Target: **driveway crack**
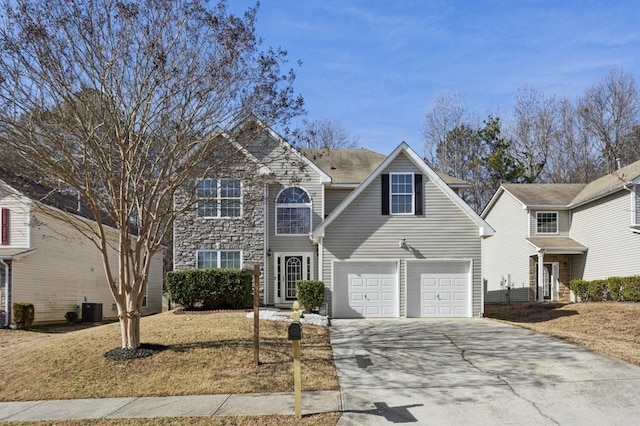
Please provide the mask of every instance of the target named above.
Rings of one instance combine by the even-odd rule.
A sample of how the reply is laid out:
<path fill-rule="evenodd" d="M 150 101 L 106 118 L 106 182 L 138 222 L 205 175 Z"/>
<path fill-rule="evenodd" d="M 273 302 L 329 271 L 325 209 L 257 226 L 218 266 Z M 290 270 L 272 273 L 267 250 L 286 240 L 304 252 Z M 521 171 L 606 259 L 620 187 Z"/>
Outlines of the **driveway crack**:
<path fill-rule="evenodd" d="M 542 417 L 546 418 L 550 421 L 557 425 L 561 424 L 548 415 L 544 413 L 538 405 L 533 401 L 526 398 L 518 393 L 510 383 L 499 374 L 488 371 L 481 368 L 475 364 L 470 360 L 466 358 L 465 354 L 466 350 L 458 345 L 454 341 L 450 336 L 443 334 L 443 335 L 460 353 L 461 359 L 470 366 L 474 369 L 484 374 L 491 375 L 495 377 L 500 381 L 518 398 L 530 404 Z"/>

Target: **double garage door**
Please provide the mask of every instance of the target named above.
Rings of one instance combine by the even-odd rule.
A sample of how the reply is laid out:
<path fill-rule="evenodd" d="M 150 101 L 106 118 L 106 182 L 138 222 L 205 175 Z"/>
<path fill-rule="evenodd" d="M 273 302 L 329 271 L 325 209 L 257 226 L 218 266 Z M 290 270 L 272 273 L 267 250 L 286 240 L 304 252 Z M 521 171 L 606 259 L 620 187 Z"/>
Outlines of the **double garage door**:
<path fill-rule="evenodd" d="M 339 262 L 334 265 L 334 317 L 339 318 L 356 318 L 399 317 L 400 293 L 398 262 Z M 471 302 L 469 262 L 464 261 L 406 262 L 406 294 L 404 298 L 407 317 L 469 317 L 471 312 Z"/>

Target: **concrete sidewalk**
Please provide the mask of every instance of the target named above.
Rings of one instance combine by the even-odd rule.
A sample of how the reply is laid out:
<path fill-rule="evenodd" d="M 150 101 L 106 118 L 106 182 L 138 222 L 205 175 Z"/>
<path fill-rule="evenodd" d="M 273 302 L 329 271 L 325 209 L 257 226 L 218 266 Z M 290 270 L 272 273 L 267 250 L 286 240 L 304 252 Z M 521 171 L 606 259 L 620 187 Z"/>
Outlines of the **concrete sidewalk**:
<path fill-rule="evenodd" d="M 70 420 L 74 419 L 180 417 L 209 417 L 217 415 L 264 415 L 277 414 L 294 415 L 294 393 L 275 393 L 273 394 L 230 394 L 154 397 L 137 397 L 36 401 L 0 402 L 0 421 Z M 302 415 L 341 411 L 342 405 L 340 391 L 316 391 L 302 393 Z"/>

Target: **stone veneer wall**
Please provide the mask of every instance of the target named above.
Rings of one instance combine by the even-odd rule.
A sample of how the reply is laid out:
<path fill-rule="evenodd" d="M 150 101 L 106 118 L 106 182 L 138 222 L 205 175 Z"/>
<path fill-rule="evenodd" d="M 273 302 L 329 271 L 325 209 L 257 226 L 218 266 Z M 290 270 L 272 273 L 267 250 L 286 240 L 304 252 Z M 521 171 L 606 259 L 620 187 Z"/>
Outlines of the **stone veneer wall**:
<path fill-rule="evenodd" d="M 570 295 L 569 282 L 571 279 L 571 260 L 569 255 L 546 254 L 544 257 L 544 263 L 559 263 L 559 277 L 558 294 L 559 298 L 557 301 L 565 303 L 570 302 Z M 530 284 L 529 288 L 530 292 L 530 302 L 536 302 L 536 281 L 537 271 L 536 267 L 537 263 L 537 255 L 530 257 L 529 268 L 530 273 L 529 274 Z"/>
<path fill-rule="evenodd" d="M 208 219 L 197 217 L 197 210 L 195 205 L 186 213 L 177 217 L 174 224 L 173 261 L 173 269 L 181 269 L 194 268 L 196 264 L 196 250 L 242 250 L 242 262 L 254 262 L 260 264 L 262 269 L 264 262 L 264 222 L 263 183 L 254 177 L 255 182 L 249 182 L 245 179 L 241 179 L 242 185 L 242 217 L 235 218 Z M 188 199 L 184 193 L 176 196 L 174 202 L 177 209 Z M 259 293 L 264 294 L 264 277 L 260 276 L 260 282 L 261 288 Z"/>

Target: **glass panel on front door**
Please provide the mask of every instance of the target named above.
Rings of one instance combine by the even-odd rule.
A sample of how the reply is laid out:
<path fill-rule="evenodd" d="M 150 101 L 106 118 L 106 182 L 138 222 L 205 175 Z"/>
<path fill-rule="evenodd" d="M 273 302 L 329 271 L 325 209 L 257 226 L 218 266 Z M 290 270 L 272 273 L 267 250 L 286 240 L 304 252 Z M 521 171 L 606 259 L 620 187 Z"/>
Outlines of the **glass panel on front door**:
<path fill-rule="evenodd" d="M 303 269 L 302 256 L 285 256 L 285 296 L 287 300 L 292 300 L 296 298 L 296 282 L 303 279 Z"/>

